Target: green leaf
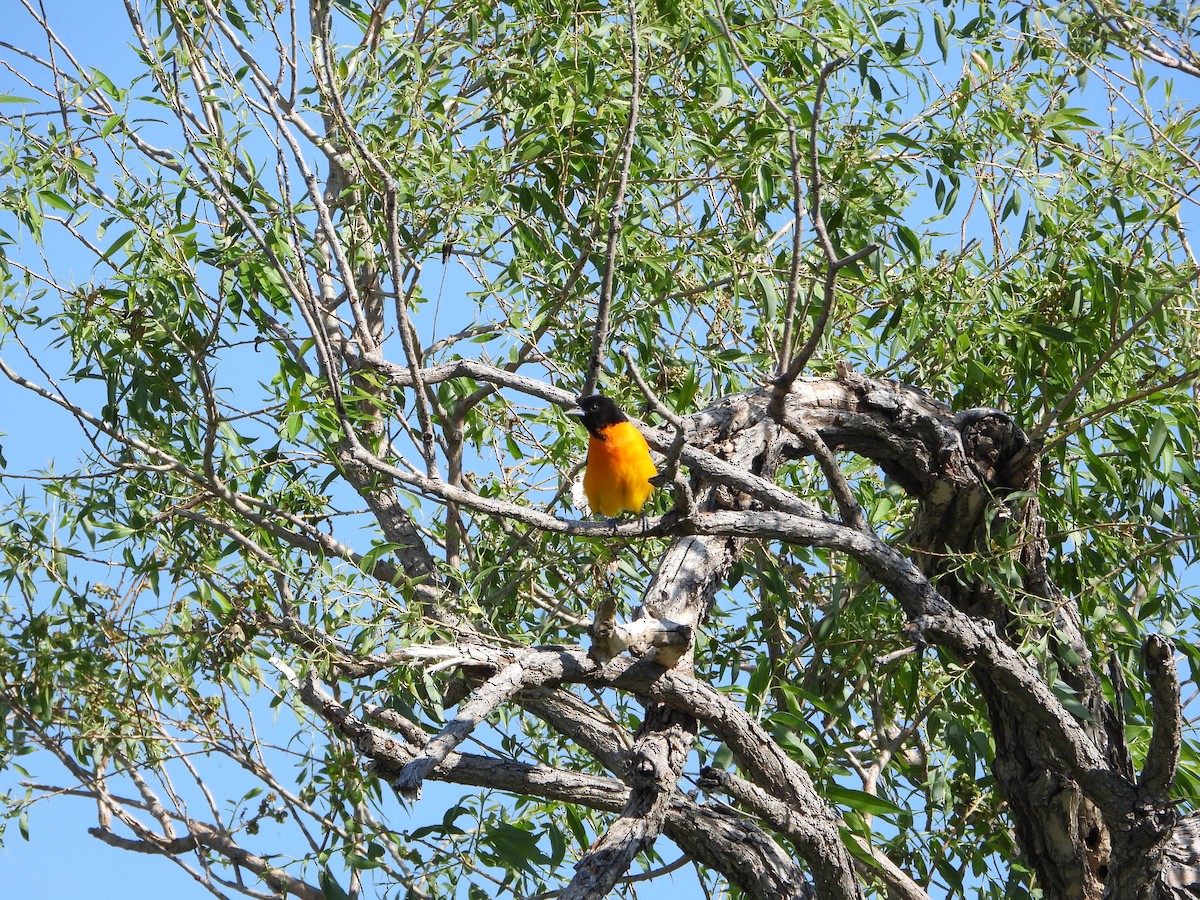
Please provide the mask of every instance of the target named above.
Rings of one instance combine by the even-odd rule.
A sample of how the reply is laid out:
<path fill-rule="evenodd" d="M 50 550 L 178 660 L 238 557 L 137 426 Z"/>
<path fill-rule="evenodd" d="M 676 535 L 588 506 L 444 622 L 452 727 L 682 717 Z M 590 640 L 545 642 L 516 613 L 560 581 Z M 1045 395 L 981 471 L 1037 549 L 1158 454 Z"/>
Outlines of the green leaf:
<path fill-rule="evenodd" d="M 1157 460 L 1162 456 L 1164 447 L 1171 436 L 1171 430 L 1167 422 L 1162 419 L 1157 419 L 1153 425 L 1147 447 L 1147 452 L 1149 460 Z"/>
<path fill-rule="evenodd" d="M 318 877 L 318 885 L 323 894 L 325 900 L 350 900 L 349 896 L 343 887 L 341 887 L 328 868 L 321 870 Z"/>
<path fill-rule="evenodd" d="M 758 281 L 762 290 L 764 301 L 763 309 L 765 318 L 772 320 L 778 316 L 779 297 L 774 278 L 768 274 L 760 272 L 755 272 L 755 277 Z"/>
<path fill-rule="evenodd" d="M 539 835 L 533 832 L 506 822 L 502 822 L 488 829 L 487 837 L 499 861 L 505 864 L 536 873 L 536 866 L 542 866 L 548 863 L 550 858 L 539 846 Z"/>
<path fill-rule="evenodd" d="M 838 705 L 817 694 L 802 688 L 792 682 L 785 682 L 780 685 L 781 690 L 801 698 L 807 703 L 831 716 L 839 717 L 845 713 Z"/>
<path fill-rule="evenodd" d="M 1084 339 L 1062 328 L 1041 323 L 1036 323 L 1030 326 L 1031 332 L 1054 343 L 1067 344 L 1084 343 Z"/>
<path fill-rule="evenodd" d="M 880 134 L 880 142 L 888 144 L 899 144 L 908 149 L 918 151 L 924 151 L 926 148 L 922 143 L 900 132 L 893 131 Z"/>
<path fill-rule="evenodd" d="M 825 788 L 825 794 L 828 800 L 834 803 L 843 805 L 861 812 L 875 815 L 890 816 L 901 814 L 904 810 L 892 802 L 878 796 L 836 784 L 831 784 Z"/>
<path fill-rule="evenodd" d="M 136 232 L 133 228 L 126 231 L 110 244 L 101 256 L 101 261 L 108 261 L 132 239 Z"/>
<path fill-rule="evenodd" d="M 731 87 L 722 84 L 718 89 L 716 98 L 712 104 L 708 107 L 707 111 L 711 113 L 728 105 L 733 102 L 734 97 L 734 93 Z"/>
<path fill-rule="evenodd" d="M 940 14 L 936 12 L 933 14 L 934 24 L 934 32 L 935 42 L 942 55 L 943 62 L 948 60 L 949 45 L 946 24 L 944 20 Z"/>
<path fill-rule="evenodd" d="M 66 199 L 51 191 L 39 191 L 38 197 L 47 205 L 64 212 L 71 213 L 76 212 L 76 207 Z"/>
<path fill-rule="evenodd" d="M 369 551 L 362 556 L 359 566 L 362 571 L 369 573 L 373 571 L 381 559 L 403 548 L 403 545 L 392 542 L 383 542 L 373 546 Z"/>
<path fill-rule="evenodd" d="M 711 764 L 713 768 L 724 770 L 729 769 L 733 761 L 733 754 L 731 749 L 725 744 L 721 744 L 714 756 Z"/>

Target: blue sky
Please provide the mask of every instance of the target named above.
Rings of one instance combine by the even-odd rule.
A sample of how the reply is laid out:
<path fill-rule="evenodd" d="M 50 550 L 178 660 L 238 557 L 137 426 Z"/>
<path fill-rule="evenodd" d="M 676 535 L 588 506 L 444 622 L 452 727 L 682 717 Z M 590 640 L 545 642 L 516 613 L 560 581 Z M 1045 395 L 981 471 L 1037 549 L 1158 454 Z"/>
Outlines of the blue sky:
<path fill-rule="evenodd" d="M 6 832 L 0 865 L 0 892 L 16 896 L 17 892 L 57 900 L 88 894 L 100 900 L 162 896 L 161 883 L 170 884 L 172 895 L 182 900 L 212 896 L 180 874 L 169 861 L 120 852 L 87 835 L 86 828 L 95 823 L 95 806 L 85 799 L 38 803 L 30 816 L 31 841 L 24 841 L 13 822 Z M 80 439 L 72 418 L 0 378 L 0 442 L 8 463 L 5 479 L 9 490 L 20 489 L 11 481 L 11 474 L 46 468 L 56 457 L 69 464 Z M 83 55 L 119 69 L 127 39 L 121 27 L 126 21 L 122 10 L 112 3 L 66 3 L 49 0 L 46 9 L 59 35 Z M 8 0 L 1 14 L 5 22 L 3 41 L 44 54 L 45 40 L 14 0 Z M 29 90 L 0 71 L 0 92 L 29 97 Z M 0 773 L 0 790 L 18 793 L 16 772 Z M 42 774 L 51 760 L 41 759 L 33 767 L 36 774 Z M 0 115 L 13 113 L 12 106 L 0 107 Z"/>
<path fill-rule="evenodd" d="M 96 823 L 96 805 L 86 798 L 71 797 L 36 803 L 29 814 L 30 841 L 23 840 L 14 821 L 6 830 L 0 857 L 0 895 L 30 894 L 42 900 L 72 900 L 83 893 L 98 900 L 159 900 L 165 892 L 176 900 L 213 896 L 168 859 L 111 848 L 86 833 Z M 82 448 L 80 432 L 71 415 L 0 378 L 0 443 L 7 465 L 3 476 L 7 491 L 21 491 L 20 474 L 72 466 Z M 44 5 L 53 28 L 83 66 L 97 66 L 120 85 L 134 72 L 128 24 L 122 4 L 112 0 L 83 4 L 50 0 Z M 389 822 L 398 832 L 440 822 L 446 808 L 465 793 L 463 789 L 430 782 L 421 801 L 408 808 L 388 797 Z M 27 14 L 10 9 L 4 12 L 5 28 L 0 40 L 45 55 L 45 38 Z M 460 320 L 472 320 L 475 304 L 462 298 L 471 285 L 450 278 L 440 305 L 440 332 L 447 333 Z M 700 896 L 693 868 L 686 867 L 638 891 L 642 897 Z M 92 262 L 67 243 L 61 249 L 50 246 L 58 275 L 82 283 L 90 279 Z M 40 752 L 17 760 L 30 768 L 34 782 L 68 786 L 72 781 L 50 755 Z M 232 795 L 241 774 L 226 760 L 208 769 L 218 796 Z M 31 97 L 31 91 L 0 68 L 0 93 Z M 71 395 L 89 409 L 99 409 L 103 395 L 88 396 L 88 385 L 71 384 Z M 287 850 L 289 835 L 281 833 L 277 843 L 265 829 L 254 850 Z M 0 791 L 23 794 L 19 772 L 0 772 Z M 5 358 L 23 373 L 36 378 L 36 371 L 9 346 Z M 55 354 L 47 349 L 54 336 L 45 333 L 43 345 L 30 348 L 44 360 L 55 360 Z M 425 284 L 436 286 L 441 282 L 441 265 L 432 263 L 425 272 Z M 657 848 L 669 863 L 679 854 L 665 838 Z M 11 114 L 14 106 L 0 106 L 0 114 Z"/>

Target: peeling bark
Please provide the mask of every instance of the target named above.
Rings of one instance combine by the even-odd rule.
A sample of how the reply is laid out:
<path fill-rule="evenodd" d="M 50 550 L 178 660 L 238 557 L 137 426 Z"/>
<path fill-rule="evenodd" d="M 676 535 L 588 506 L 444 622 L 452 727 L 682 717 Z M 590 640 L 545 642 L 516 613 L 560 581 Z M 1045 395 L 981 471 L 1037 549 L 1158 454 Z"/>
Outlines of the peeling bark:
<path fill-rule="evenodd" d="M 493 677 L 520 658 L 520 680 L 507 684 L 499 701 L 522 702 L 565 734 L 573 734 L 630 786 L 620 803 L 578 800 L 622 813 L 583 858 L 567 897 L 602 897 L 660 832 L 679 834 L 677 784 L 699 722 L 734 749 L 738 765 L 761 794 L 758 812 L 770 811 L 806 864 L 820 896 L 855 898 L 861 894 L 834 815 L 805 772 L 737 707 L 710 694 L 691 677 L 691 649 L 680 642 L 699 628 L 746 540 L 760 538 L 833 549 L 849 554 L 892 595 L 909 618 L 908 635 L 951 652 L 969 670 L 991 724 L 996 750 L 991 768 L 1009 804 L 1017 839 L 1049 900 L 1098 900 L 1101 896 L 1155 898 L 1185 882 L 1194 824 L 1177 816 L 1168 799 L 1178 748 L 1179 702 L 1169 644 L 1151 640 L 1145 657 L 1156 710 L 1154 751 L 1141 778 L 1135 779 L 1119 711 L 1107 700 L 1077 611 L 1049 577 L 1045 525 L 1037 502 L 1038 450 L 1005 412 L 982 409 L 955 413 L 918 390 L 845 372 L 839 380 L 796 382 L 781 409 L 782 427 L 769 421 L 772 392 L 766 389 L 729 398 L 689 418 L 680 460 L 691 473 L 695 505 L 647 524 L 642 533 L 672 537 L 633 625 L 611 623 L 613 632 L 669 635 L 669 639 L 620 642 L 609 650 L 644 654 L 641 664 L 600 651 L 592 661 L 574 651 L 495 653 L 479 646 L 469 657 Z M 904 541 L 911 557 L 884 543 L 866 523 L 836 465 L 835 451 L 867 456 L 917 500 L 918 510 Z M 622 742 L 579 720 L 553 686 L 573 680 L 630 691 L 648 700 L 647 716 L 627 753 Z M 815 454 L 831 485 L 843 522 L 782 489 L 772 479 L 781 459 Z M 1014 594 L 963 574 L 954 555 L 995 554 L 1003 535 L 1022 583 Z M 1046 641 L 1060 675 L 1089 715 L 1073 716 L 1020 645 L 1034 639 Z M 413 756 L 441 763 L 421 763 L 429 777 L 443 777 L 459 763 L 447 739 Z M 486 680 L 464 709 L 490 709 Z M 764 836 L 751 853 L 763 860 L 780 849 Z M 704 842 L 711 860 L 729 851 L 693 836 L 692 853 Z M 667 447 L 675 436 L 647 429 L 652 445 Z M 735 883 L 743 874 L 721 868 Z M 540 684 L 541 700 L 527 693 Z M 654 660 L 675 666 L 665 673 Z"/>
<path fill-rule="evenodd" d="M 751 900 L 809 900 L 813 895 L 803 874 L 772 837 L 753 822 L 727 808 L 701 805 L 675 788 L 662 808 L 662 831 L 695 861 L 721 872 Z M 489 757 L 451 752 L 431 776 L 452 783 L 484 787 L 617 812 L 629 807 L 635 793 L 619 780 Z M 395 779 L 417 755 L 425 735 L 392 710 L 377 708 L 369 711 L 380 723 L 406 737 L 390 734 L 355 716 L 315 682 L 295 683 L 306 703 L 328 721 L 367 758 L 369 767 L 387 780 Z"/>
<path fill-rule="evenodd" d="M 1054 626 L 1048 637 L 1061 673 L 1091 716 L 1065 723 L 1093 745 L 1099 760 L 1089 760 L 1084 785 L 1079 785 L 1081 757 L 1063 756 L 1035 690 L 1022 690 L 1003 663 L 1001 647 L 973 646 L 958 629 L 923 629 L 924 636 L 951 647 L 969 667 L 993 726 L 996 754 L 991 766 L 1010 804 L 1019 841 L 1047 898 L 1143 897 L 1158 877 L 1158 863 L 1175 820 L 1160 786 L 1170 781 L 1162 770 L 1150 777 L 1160 788 L 1153 798 L 1131 780 L 1132 772 L 1118 713 L 1105 698 L 1077 612 L 1048 577 L 1045 526 L 1037 503 L 1038 452 L 1008 415 L 994 410 L 971 410 L 957 414 L 916 390 L 853 375 L 835 383 L 821 382 L 793 395 L 788 411 L 814 429 L 831 446 L 868 456 L 921 502 L 907 541 L 918 550 L 915 560 L 937 591 L 976 625 L 988 623 L 1001 643 L 1014 645 L 1031 636 L 1026 612 L 1049 614 Z M 987 583 L 966 581 L 946 563 L 946 554 L 991 551 L 989 528 L 1014 534 L 1023 581 L 1020 597 L 1037 609 L 1015 607 Z M 1163 688 L 1164 733 L 1179 714 L 1178 698 Z M 1126 866 L 1137 871 L 1110 884 L 1106 895 L 1105 880 Z M 1170 656 L 1155 644 L 1152 654 L 1157 665 L 1166 665 Z"/>
<path fill-rule="evenodd" d="M 668 704 L 650 703 L 629 757 L 631 796 L 617 821 L 592 845 L 577 865 L 577 874 L 563 895 L 570 900 L 605 897 L 640 852 L 652 846 L 662 828 L 669 799 L 682 773 L 698 729 L 695 717 Z M 744 541 L 736 536 L 686 536 L 674 539 L 659 563 L 644 600 L 641 617 L 693 631 L 707 618 L 716 595 L 740 555 Z M 763 420 L 754 428 L 744 429 L 737 442 L 723 442 L 719 430 L 710 444 L 718 444 L 717 454 L 722 460 L 768 478 L 772 476 L 779 459 L 772 451 L 775 430 Z M 683 648 L 672 647 L 668 658 L 656 651 L 644 658 L 670 664 L 677 672 L 691 673 L 694 642 Z M 696 486 L 695 506 L 708 511 L 730 503 L 730 497 L 714 485 Z"/>

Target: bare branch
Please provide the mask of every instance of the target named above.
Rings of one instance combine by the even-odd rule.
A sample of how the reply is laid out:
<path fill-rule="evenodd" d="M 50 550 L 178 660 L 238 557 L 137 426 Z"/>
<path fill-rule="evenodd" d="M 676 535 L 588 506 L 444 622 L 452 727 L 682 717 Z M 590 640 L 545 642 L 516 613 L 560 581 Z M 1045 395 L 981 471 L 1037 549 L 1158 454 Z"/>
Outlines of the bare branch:
<path fill-rule="evenodd" d="M 843 522 L 850 527 L 863 532 L 868 532 L 870 527 L 854 494 L 829 447 L 817 432 L 794 416 L 785 413 L 782 419 L 782 424 L 800 439 L 817 460 L 825 476 L 838 507 Z"/>
<path fill-rule="evenodd" d="M 755 900 L 809 900 L 812 896 L 799 870 L 769 837 L 752 823 L 723 809 L 701 806 L 675 789 L 665 815 L 664 833 L 695 860 L 723 872 Z M 479 786 L 615 812 L 622 810 L 629 802 L 630 790 L 617 780 L 536 765 L 452 752 L 430 776 L 447 782 Z M 389 710 L 376 710 L 390 723 L 403 728 L 405 740 L 397 740 L 360 721 L 312 680 L 302 682 L 284 665 L 281 669 L 308 704 L 353 742 L 371 761 L 370 766 L 386 779 L 393 779 L 417 753 L 406 741 L 423 739 L 421 733 Z M 573 726 L 565 731 L 592 743 L 587 733 L 575 731 Z M 554 702 L 579 702 L 556 693 Z"/>
<path fill-rule="evenodd" d="M 630 0 L 627 6 L 629 16 L 631 83 L 630 109 L 621 147 L 621 159 L 616 189 L 608 214 L 608 229 L 603 278 L 592 339 L 592 345 L 583 385 L 579 394 L 585 396 L 595 394 L 609 331 L 609 318 L 612 299 L 618 240 L 625 207 L 626 193 L 639 116 L 641 95 L 640 52 L 636 0 Z"/>
<path fill-rule="evenodd" d="M 428 774 L 481 723 L 502 704 L 508 701 L 523 688 L 540 686 L 541 680 L 530 678 L 519 658 L 492 676 L 478 691 L 470 702 L 461 707 L 455 718 L 450 721 L 437 736 L 428 742 L 420 754 L 408 763 L 393 783 L 393 787 L 403 796 L 412 801 L 420 797 L 420 784 Z"/>
<path fill-rule="evenodd" d="M 1161 635 L 1154 634 L 1147 636 L 1142 649 L 1143 664 L 1150 689 L 1153 718 L 1150 743 L 1137 786 L 1158 803 L 1167 802 L 1174 780 L 1180 754 L 1182 722 L 1180 686 L 1174 662 L 1174 646 L 1170 640 Z"/>
<path fill-rule="evenodd" d="M 602 667 L 581 650 L 533 648 L 520 654 L 519 661 L 525 670 L 545 682 L 565 683 L 578 682 L 633 691 L 699 720 L 731 748 L 739 765 L 753 776 L 755 782 L 795 810 L 797 814 L 811 820 L 813 839 L 808 849 L 819 855 L 823 873 L 817 879 L 817 887 L 831 891 L 830 897 L 851 898 L 859 897 L 848 855 L 837 836 L 837 818 L 818 794 L 807 772 L 782 749 L 747 712 L 721 692 L 676 669 L 664 670 L 658 665 L 618 658 Z M 332 721 L 358 729 L 357 720 L 329 698 L 310 680 L 300 686 L 304 700 Z M 648 756 L 645 776 L 658 786 L 671 767 L 653 763 Z M 491 656 L 491 668 L 504 668 L 499 656 L 482 647 L 472 652 L 474 661 L 481 662 Z M 622 831 L 618 844 L 638 831 Z M 640 807 L 641 815 L 649 814 L 652 806 Z M 359 741 L 364 752 L 373 752 Z M 648 791 L 649 798 L 659 791 Z"/>
<path fill-rule="evenodd" d="M 173 856 L 202 848 L 218 852 L 235 865 L 251 871 L 274 891 L 306 900 L 322 900 L 325 895 L 321 889 L 286 873 L 263 858 L 247 851 L 234 842 L 228 835 L 201 822 L 187 821 L 190 835 L 160 842 L 131 840 L 99 828 L 89 828 L 88 833 L 105 843 L 118 848 L 137 852 Z"/>
<path fill-rule="evenodd" d="M 662 790 L 647 792 L 634 789 L 620 815 L 603 836 L 594 843 L 576 866 L 576 874 L 560 896 L 565 900 L 603 900 L 626 873 L 637 854 L 651 847 L 663 827 L 672 799 L 672 789 L 668 787 Z"/>

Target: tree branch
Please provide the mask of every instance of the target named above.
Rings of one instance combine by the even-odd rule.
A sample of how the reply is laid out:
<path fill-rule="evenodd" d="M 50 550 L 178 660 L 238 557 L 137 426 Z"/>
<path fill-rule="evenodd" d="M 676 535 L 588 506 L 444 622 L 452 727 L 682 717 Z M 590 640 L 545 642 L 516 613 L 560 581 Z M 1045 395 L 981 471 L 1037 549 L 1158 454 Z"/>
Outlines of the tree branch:
<path fill-rule="evenodd" d="M 619 235 L 625 207 L 625 199 L 640 108 L 641 91 L 640 54 L 636 0 L 629 0 L 627 7 L 629 17 L 631 81 L 630 109 L 622 142 L 620 166 L 615 194 L 608 215 L 608 228 L 602 285 L 597 305 L 596 321 L 592 336 L 592 346 L 580 396 L 595 394 L 609 330 L 609 319 L 613 293 L 613 284 Z"/>
<path fill-rule="evenodd" d="M 420 754 L 407 764 L 392 785 L 405 799 L 414 800 L 419 799 L 421 783 L 430 772 L 481 723 L 502 704 L 508 701 L 522 688 L 538 686 L 540 681 L 527 675 L 520 658 L 491 677 L 475 694 L 471 701 L 461 707 L 458 713 L 437 736 L 428 742 Z"/>
<path fill-rule="evenodd" d="M 1142 650 L 1143 665 L 1149 686 L 1153 717 L 1150 743 L 1137 787 L 1159 804 L 1168 802 L 1179 759 L 1182 726 L 1180 686 L 1173 658 L 1174 646 L 1170 640 L 1160 635 L 1152 634 L 1145 639 Z"/>
<path fill-rule="evenodd" d="M 764 818 L 772 828 L 781 832 L 798 846 L 804 846 L 813 840 L 810 823 L 786 804 L 771 796 L 751 782 L 723 770 L 707 767 L 701 771 L 698 786 L 704 791 L 721 791 Z M 889 889 L 889 897 L 895 900 L 929 900 L 929 895 L 910 877 L 884 854 L 856 834 L 851 834 L 861 851 L 873 860 L 874 870 L 885 880 Z"/>
<path fill-rule="evenodd" d="M 814 456 L 826 478 L 840 513 L 842 521 L 848 526 L 858 531 L 867 532 L 870 528 L 860 506 L 839 466 L 833 453 L 830 448 L 816 431 L 793 415 L 785 413 L 782 418 L 782 425 L 799 438 L 801 442 Z"/>
<path fill-rule="evenodd" d="M 764 832 L 752 823 L 725 810 L 701 806 L 675 789 L 671 794 L 664 821 L 664 833 L 695 860 L 720 872 L 755 900 L 812 900 L 803 877 L 794 864 Z M 552 767 L 450 752 L 431 776 L 447 782 L 472 785 L 616 812 L 624 809 L 632 792 L 615 779 L 564 771 Z M 284 662 L 272 661 L 299 694 L 301 699 L 371 760 L 370 767 L 390 781 L 417 755 L 409 737 L 397 739 L 355 717 L 312 678 L 301 680 Z M 417 739 L 422 737 L 404 721 L 390 718 Z M 581 660 L 588 666 L 586 655 L 580 653 Z"/>

